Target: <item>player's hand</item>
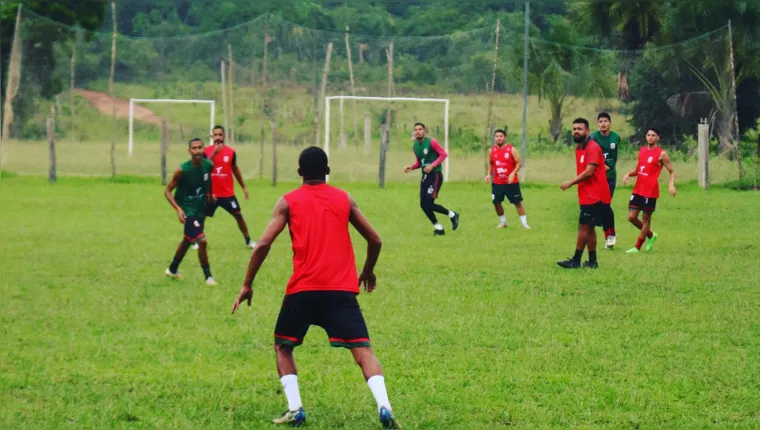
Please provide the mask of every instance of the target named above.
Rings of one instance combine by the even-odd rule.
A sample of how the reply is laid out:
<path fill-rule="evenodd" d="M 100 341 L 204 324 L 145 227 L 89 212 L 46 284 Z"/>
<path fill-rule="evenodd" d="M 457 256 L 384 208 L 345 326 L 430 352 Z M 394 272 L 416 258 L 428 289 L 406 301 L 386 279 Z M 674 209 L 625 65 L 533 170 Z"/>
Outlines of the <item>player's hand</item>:
<path fill-rule="evenodd" d="M 512 173 L 508 176 L 508 183 L 512 184 L 513 182 L 515 177 L 515 173 L 514 172 Z"/>
<path fill-rule="evenodd" d="M 404 172 L 407 173 L 413 170 L 412 166 L 407 166 L 404 168 Z"/>
<path fill-rule="evenodd" d="M 434 167 L 431 165 L 427 166 L 422 170 L 427 174 L 428 174 L 432 172 Z"/>
<path fill-rule="evenodd" d="M 238 295 L 236 300 L 232 306 L 231 310 L 231 314 L 234 314 L 235 312 L 243 302 L 247 301 L 248 306 L 250 307 L 252 298 L 253 292 L 252 288 L 247 286 L 243 286 L 240 291 Z"/>
<path fill-rule="evenodd" d="M 566 190 L 572 186 L 571 181 L 565 181 L 560 184 L 560 189 L 564 191 L 565 190 Z"/>
<path fill-rule="evenodd" d="M 674 185 L 669 185 L 669 192 L 672 197 L 675 197 L 677 193 L 677 191 Z"/>
<path fill-rule="evenodd" d="M 491 181 L 491 177 L 490 175 L 486 175 L 484 179 L 484 183 L 485 182 L 487 183 Z"/>
<path fill-rule="evenodd" d="M 623 185 L 627 185 L 627 183 L 629 179 L 629 175 L 626 173 L 624 176 L 622 181 Z"/>
<path fill-rule="evenodd" d="M 611 170 L 610 169 L 610 167 L 609 166 L 605 164 L 605 171 Z"/>
<path fill-rule="evenodd" d="M 179 220 L 180 223 L 184 224 L 186 219 L 186 216 L 184 212 L 181 208 L 177 208 L 177 213 Z"/>
<path fill-rule="evenodd" d="M 359 277 L 359 287 L 363 286 L 365 290 L 369 293 L 373 292 L 376 287 L 376 275 L 372 272 L 362 271 Z"/>
<path fill-rule="evenodd" d="M 247 199 L 248 201 L 250 197 L 249 192 L 247 189 L 243 189 L 246 201 Z"/>

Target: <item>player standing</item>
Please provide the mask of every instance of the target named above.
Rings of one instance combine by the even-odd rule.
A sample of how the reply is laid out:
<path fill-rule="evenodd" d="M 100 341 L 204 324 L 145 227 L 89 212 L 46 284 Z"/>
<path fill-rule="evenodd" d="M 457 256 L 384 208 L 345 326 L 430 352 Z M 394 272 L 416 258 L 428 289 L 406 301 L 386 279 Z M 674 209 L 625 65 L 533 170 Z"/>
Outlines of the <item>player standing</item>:
<path fill-rule="evenodd" d="M 189 141 L 189 151 L 191 159 L 181 164 L 174 173 L 164 192 L 165 197 L 176 211 L 180 222 L 184 224 L 184 236 L 177 249 L 170 266 L 164 273 L 168 277 L 179 279 L 178 268 L 192 242 L 199 244 L 199 259 L 206 281 L 207 285 L 218 285 L 211 275 L 207 252 L 207 243 L 204 232 L 204 220 L 207 203 L 211 204 L 212 198 L 210 191 L 212 181 L 211 176 L 213 165 L 211 161 L 203 158 L 203 142 L 198 137 Z M 172 196 L 172 191 L 176 188 L 176 192 Z"/>
<path fill-rule="evenodd" d="M 495 145 L 490 149 L 490 159 L 488 173 L 483 181 L 492 183 L 492 201 L 500 221 L 498 228 L 507 228 L 507 222 L 502 204 L 505 197 L 514 205 L 520 218 L 521 225 L 527 229 L 531 228 L 527 223 L 527 218 L 525 210 L 522 204 L 522 199 L 518 175 L 522 162 L 515 148 L 510 144 L 506 144 L 506 131 L 499 129 L 494 132 Z"/>
<path fill-rule="evenodd" d="M 651 231 L 651 219 L 656 207 L 656 201 L 660 194 L 658 182 L 663 166 L 669 171 L 669 192 L 674 198 L 677 192 L 674 184 L 675 178 L 675 173 L 667 153 L 658 144 L 661 132 L 654 128 L 648 128 L 646 136 L 647 146 L 640 149 L 637 168 L 624 175 L 623 181 L 625 185 L 631 176 L 636 176 L 636 183 L 630 199 L 628 221 L 641 231 L 635 246 L 625 252 L 630 253 L 639 253 L 642 246 L 646 241 L 645 251 L 650 251 L 658 237 L 657 233 Z M 643 211 L 642 221 L 638 219 L 639 211 Z"/>
<path fill-rule="evenodd" d="M 235 151 L 225 144 L 225 129 L 217 124 L 212 131 L 213 144 L 206 147 L 204 153 L 206 158 L 213 162 L 212 185 L 212 193 L 216 200 L 209 206 L 207 215 L 212 218 L 218 206 L 222 208 L 234 217 L 243 236 L 247 247 L 252 248 L 256 245 L 250 238 L 246 223 L 241 213 L 241 209 L 235 195 L 233 175 L 243 190 L 246 200 L 249 200 L 249 193 L 244 183 L 243 178 L 237 163 Z"/>
<path fill-rule="evenodd" d="M 372 351 L 367 328 L 356 297 L 362 284 L 368 293 L 376 288 L 374 269 L 381 249 L 380 237 L 361 212 L 353 199 L 345 192 L 326 184 L 326 176 L 330 173 L 327 156 L 318 146 L 304 149 L 299 158 L 299 175 L 303 177 L 303 186 L 287 194 L 277 202 L 272 219 L 258 242 L 251 257 L 244 283 L 232 308 L 233 313 L 245 301 L 251 304 L 252 284 L 274 241 L 288 224 L 292 242 L 294 270 L 286 289 L 286 293 L 275 328 L 275 349 L 278 373 L 288 402 L 288 410 L 272 421 L 276 424 L 288 424 L 299 426 L 305 422 L 306 416 L 301 401 L 293 352 L 295 347 L 301 344 L 310 326 L 317 325 L 326 330 L 331 346 L 349 348 L 359 366 L 376 401 L 380 420 L 385 428 L 399 428 L 392 413 L 380 364 Z M 366 259 L 361 274 L 357 277 L 354 254 L 348 227 L 349 222 L 368 242 Z"/>
<path fill-rule="evenodd" d="M 442 186 L 443 178 L 441 165 L 448 155 L 436 140 L 426 136 L 426 129 L 424 124 L 415 122 L 414 129 L 415 140 L 414 138 L 413 149 L 416 159 L 415 163 L 404 168 L 405 173 L 422 167 L 422 177 L 420 187 L 420 206 L 425 214 L 434 226 L 434 235 L 445 235 L 444 227 L 439 224 L 435 212 L 448 215 L 452 223 L 452 230 L 457 230 L 459 223 L 459 213 L 449 210 L 435 202 Z"/>
<path fill-rule="evenodd" d="M 611 130 L 611 118 L 608 113 L 604 112 L 598 114 L 598 131 L 594 131 L 591 135 L 591 139 L 597 142 L 602 149 L 605 164 L 606 176 L 610 191 L 611 197 L 613 197 L 616 186 L 616 165 L 618 154 L 618 149 L 621 142 L 620 136 L 615 132 Z M 608 216 L 603 218 L 602 225 L 606 240 L 605 244 L 607 249 L 612 249 L 616 243 L 616 233 L 615 228 L 614 213 L 610 204 Z"/>
<path fill-rule="evenodd" d="M 572 258 L 557 262 L 558 265 L 564 268 L 581 268 L 580 262 L 584 248 L 588 248 L 589 260 L 583 264 L 583 268 L 598 268 L 596 250 L 597 240 L 595 225 L 608 213 L 611 197 L 604 170 L 600 167 L 604 162 L 601 147 L 589 137 L 589 122 L 583 118 L 579 118 L 573 121 L 573 138 L 576 143 L 576 169 L 577 175 L 573 180 L 564 182 L 560 186 L 561 190 L 565 190 L 576 184 L 578 185 L 578 194 L 580 206 L 579 226 L 576 244 L 576 251 Z"/>

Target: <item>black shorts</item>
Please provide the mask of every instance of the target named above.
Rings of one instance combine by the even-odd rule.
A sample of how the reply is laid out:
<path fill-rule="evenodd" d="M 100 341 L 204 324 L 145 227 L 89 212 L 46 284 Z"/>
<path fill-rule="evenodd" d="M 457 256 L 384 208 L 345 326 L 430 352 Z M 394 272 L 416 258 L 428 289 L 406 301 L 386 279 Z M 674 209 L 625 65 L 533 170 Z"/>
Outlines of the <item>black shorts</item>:
<path fill-rule="evenodd" d="M 579 225 L 601 226 L 607 216 L 611 205 L 598 202 L 591 205 L 581 205 L 580 210 Z"/>
<path fill-rule="evenodd" d="M 434 200 L 438 198 L 438 195 L 442 186 L 443 176 L 441 172 L 432 172 L 429 174 L 423 174 L 420 186 L 420 201 L 423 202 L 429 199 Z"/>
<path fill-rule="evenodd" d="M 275 343 L 293 346 L 297 346 L 301 344 L 310 326 L 315 325 L 322 327 L 327 333 L 331 346 L 338 347 L 353 348 L 370 346 L 369 334 L 355 293 L 342 291 L 306 291 L 285 296 L 275 329 Z"/>
<path fill-rule="evenodd" d="M 630 199 L 629 206 L 629 210 L 640 210 L 647 213 L 652 213 L 655 211 L 657 198 L 650 198 L 646 197 L 636 194 L 632 194 Z"/>
<path fill-rule="evenodd" d="M 519 183 L 513 184 L 492 184 L 492 200 L 493 204 L 503 203 L 505 196 L 511 204 L 519 204 L 523 200 L 521 194 Z"/>
<path fill-rule="evenodd" d="M 217 198 L 215 202 L 211 204 L 207 205 L 206 215 L 212 218 L 218 206 L 222 208 L 233 216 L 239 214 L 241 211 L 240 205 L 235 196 L 230 196 L 232 197 Z"/>
<path fill-rule="evenodd" d="M 185 220 L 184 227 L 184 237 L 192 243 L 197 241 L 205 236 L 204 231 L 204 218 L 193 216 L 187 216 Z"/>

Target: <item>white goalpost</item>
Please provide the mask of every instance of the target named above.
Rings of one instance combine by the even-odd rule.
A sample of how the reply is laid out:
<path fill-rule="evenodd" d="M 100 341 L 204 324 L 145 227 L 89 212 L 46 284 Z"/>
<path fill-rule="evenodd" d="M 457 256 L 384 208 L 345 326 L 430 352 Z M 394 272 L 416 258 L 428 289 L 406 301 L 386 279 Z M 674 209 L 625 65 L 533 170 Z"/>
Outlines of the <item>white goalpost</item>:
<path fill-rule="evenodd" d="M 152 99 L 130 98 L 129 111 L 129 138 L 128 153 L 130 157 L 133 153 L 134 139 L 133 137 L 134 133 L 133 129 L 134 125 L 134 107 L 135 103 L 181 103 L 206 104 L 210 105 L 210 114 L 209 137 L 213 130 L 215 118 L 215 100 L 203 100 L 181 99 Z M 212 137 L 210 138 L 212 145 L 213 143 Z"/>
<path fill-rule="evenodd" d="M 324 117 L 325 125 L 324 149 L 329 157 L 330 139 L 330 100 L 341 100 L 341 104 L 345 100 L 364 100 L 387 101 L 404 101 L 421 102 L 444 103 L 444 148 L 448 153 L 449 149 L 449 111 L 450 99 L 433 98 L 397 97 L 382 97 L 360 96 L 348 96 L 340 95 L 338 96 L 329 96 L 325 97 L 325 113 Z M 444 162 L 444 182 L 448 181 L 449 172 L 450 156 Z"/>

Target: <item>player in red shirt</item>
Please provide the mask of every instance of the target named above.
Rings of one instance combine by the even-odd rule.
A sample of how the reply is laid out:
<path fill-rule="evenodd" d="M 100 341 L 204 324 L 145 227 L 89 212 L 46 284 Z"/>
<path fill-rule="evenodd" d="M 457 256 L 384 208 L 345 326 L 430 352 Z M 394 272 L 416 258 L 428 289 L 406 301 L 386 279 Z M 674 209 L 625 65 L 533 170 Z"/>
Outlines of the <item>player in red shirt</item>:
<path fill-rule="evenodd" d="M 500 222 L 497 228 L 507 228 L 507 222 L 502 204 L 505 197 L 514 205 L 520 218 L 521 225 L 527 229 L 531 228 L 527 223 L 527 218 L 525 210 L 522 204 L 522 197 L 519 182 L 518 173 L 522 163 L 519 154 L 511 144 L 506 144 L 506 131 L 499 129 L 494 132 L 495 145 L 490 149 L 490 159 L 488 171 L 484 181 L 492 183 L 492 202 L 499 217 Z"/>
<path fill-rule="evenodd" d="M 276 424 L 302 425 L 306 419 L 298 387 L 297 372 L 293 355 L 294 348 L 301 344 L 310 326 L 317 325 L 326 330 L 331 345 L 350 349 L 365 378 L 376 401 L 381 423 L 387 428 L 397 428 L 398 424 L 392 414 L 380 363 L 372 351 L 367 328 L 357 300 L 360 284 L 370 293 L 377 286 L 374 270 L 381 248 L 381 240 L 349 194 L 324 183 L 329 172 L 327 154 L 317 146 L 304 149 L 299 158 L 299 175 L 303 177 L 303 186 L 287 194 L 277 202 L 272 219 L 257 244 L 250 260 L 244 283 L 232 308 L 233 313 L 245 300 L 250 307 L 252 295 L 252 284 L 274 241 L 287 225 L 291 236 L 293 255 L 293 273 L 287 286 L 285 296 L 276 325 L 274 337 L 277 367 L 288 403 L 288 410 L 272 422 Z M 368 242 L 367 254 L 363 269 L 357 278 L 354 253 L 349 233 L 349 222 Z"/>
<path fill-rule="evenodd" d="M 647 146 L 640 149 L 637 168 L 623 176 L 623 183 L 627 184 L 628 179 L 633 176 L 637 178 L 633 193 L 630 199 L 628 220 L 641 231 L 635 246 L 625 252 L 630 253 L 639 253 L 642 246 L 646 242 L 645 250 L 650 252 L 658 236 L 657 233 L 651 231 L 651 219 L 660 193 L 658 180 L 663 166 L 669 171 L 669 192 L 674 198 L 677 192 L 674 184 L 675 178 L 675 173 L 667 153 L 658 144 L 661 132 L 654 128 L 648 128 L 646 136 Z M 639 211 L 643 211 L 642 220 L 638 219 Z"/>
<path fill-rule="evenodd" d="M 571 258 L 556 263 L 563 268 L 581 268 L 580 262 L 584 248 L 588 248 L 589 260 L 583 264 L 583 268 L 598 268 L 596 251 L 597 239 L 595 226 L 600 226 L 609 212 L 611 197 L 610 189 L 606 179 L 603 154 L 600 145 L 589 137 L 589 122 L 583 118 L 579 118 L 573 121 L 573 138 L 576 143 L 576 170 L 577 176 L 572 180 L 564 182 L 559 186 L 563 191 L 577 184 L 580 209 L 579 227 L 578 231 L 575 255 Z"/>
<path fill-rule="evenodd" d="M 212 218 L 218 206 L 222 208 L 234 217 L 243 236 L 247 247 L 252 248 L 256 245 L 250 238 L 246 223 L 241 213 L 241 208 L 235 195 L 233 175 L 242 188 L 247 201 L 249 197 L 249 193 L 244 183 L 243 178 L 237 163 L 235 150 L 225 144 L 225 130 L 221 125 L 215 125 L 212 134 L 214 144 L 206 147 L 204 151 L 205 157 L 212 161 L 214 165 L 212 173 L 212 194 L 216 199 L 215 203 L 208 207 L 207 216 Z"/>

